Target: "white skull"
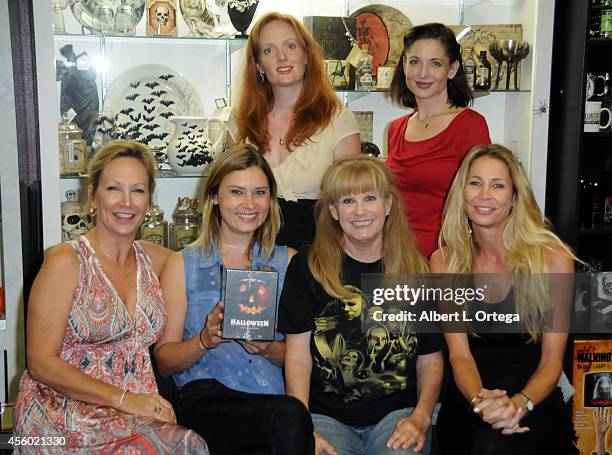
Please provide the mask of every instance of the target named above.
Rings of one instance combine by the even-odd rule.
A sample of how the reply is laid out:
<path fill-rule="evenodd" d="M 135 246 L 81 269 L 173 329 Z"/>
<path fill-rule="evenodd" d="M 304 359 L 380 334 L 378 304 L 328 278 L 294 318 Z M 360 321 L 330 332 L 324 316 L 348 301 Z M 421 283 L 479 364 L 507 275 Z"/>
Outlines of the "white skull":
<path fill-rule="evenodd" d="M 61 203 L 61 219 L 62 239 L 63 241 L 75 239 L 80 235 L 84 234 L 93 227 L 92 218 L 89 212 L 84 212 L 83 206 L 78 201 L 78 196 L 76 191 L 72 190 L 68 190 L 65 194 L 68 200 Z"/>
<path fill-rule="evenodd" d="M 165 6 L 164 5 L 160 5 L 156 7 L 156 11 L 155 14 L 158 24 L 165 26 L 166 26 L 169 19 L 170 13 L 169 9 Z"/>
<path fill-rule="evenodd" d="M 85 215 L 81 212 L 76 211 L 72 213 L 62 213 L 62 239 L 63 241 L 76 239 L 79 235 L 87 233 L 91 227 L 91 218 L 89 214 Z"/>

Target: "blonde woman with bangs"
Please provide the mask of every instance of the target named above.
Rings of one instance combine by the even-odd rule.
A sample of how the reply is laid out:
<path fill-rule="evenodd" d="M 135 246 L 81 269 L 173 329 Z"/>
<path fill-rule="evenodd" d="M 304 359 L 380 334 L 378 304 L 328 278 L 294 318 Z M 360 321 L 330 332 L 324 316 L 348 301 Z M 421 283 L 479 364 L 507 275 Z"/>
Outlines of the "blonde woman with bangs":
<path fill-rule="evenodd" d="M 439 439 L 443 454 L 572 454 L 570 414 L 558 385 L 567 338 L 567 321 L 573 292 L 574 254 L 553 232 L 538 207 L 525 172 L 511 151 L 498 144 L 476 146 L 467 154 L 452 184 L 444 210 L 439 249 L 431 257 L 431 272 L 474 274 L 477 286 L 487 288 L 485 302 L 472 302 L 466 310 L 470 316 L 480 311 L 519 316 L 519 321 L 512 325 L 469 325 L 463 333 L 445 333 L 454 380 L 450 385 L 438 419 Z"/>
<path fill-rule="evenodd" d="M 407 225 L 402 202 L 390 172 L 380 160 L 366 156 L 345 158 L 333 165 L 325 173 L 317 206 L 317 232 L 312 246 L 299 252 L 289 266 L 279 309 L 279 330 L 286 334 L 285 370 L 287 393 L 300 399 L 309 409 L 313 418 L 316 454 L 364 453 L 369 455 L 429 453 L 431 416 L 437 399 L 443 370 L 442 339 L 439 335 L 418 335 L 412 331 L 378 322 L 372 316 L 372 303 L 361 290 L 363 273 L 377 274 L 381 284 L 387 274 L 425 273 L 428 268 Z"/>
<path fill-rule="evenodd" d="M 279 290 L 281 290 L 288 263 L 295 251 L 287 247 L 275 246 L 274 242 L 280 221 L 275 182 L 270 167 L 253 145 L 238 145 L 220 154 L 213 163 L 202 196 L 203 218 L 200 236 L 196 242 L 170 256 L 162 272 L 161 283 L 165 298 L 168 321 L 164 334 L 156 344 L 155 353 L 160 373 L 165 376 L 172 375 L 180 391 L 175 407 L 178 422 L 202 435 L 206 433 L 212 453 L 236 455 L 258 451 L 277 454 L 311 454 L 314 446 L 311 420 L 305 407 L 297 400 L 285 395 L 282 373 L 285 345 L 282 335 L 278 332 L 274 342 L 222 340 L 221 322 L 223 317 L 222 287 L 224 268 L 241 269 L 275 269 L 279 275 Z M 236 438 L 236 425 L 240 425 L 241 438 Z"/>

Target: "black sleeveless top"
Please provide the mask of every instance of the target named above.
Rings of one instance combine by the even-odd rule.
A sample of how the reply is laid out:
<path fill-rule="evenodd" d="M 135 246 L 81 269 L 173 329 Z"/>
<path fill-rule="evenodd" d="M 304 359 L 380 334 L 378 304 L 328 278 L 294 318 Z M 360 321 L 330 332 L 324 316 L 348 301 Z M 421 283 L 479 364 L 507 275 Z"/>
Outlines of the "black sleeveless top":
<path fill-rule="evenodd" d="M 471 455 L 492 453 L 496 455 L 567 454 L 571 444 L 571 408 L 565 405 L 561 392 L 558 387 L 527 416 L 521 420 L 521 425 L 531 428 L 529 432 L 507 436 L 484 422 L 472 411 L 468 402 L 451 379 L 438 419 L 439 440 L 442 454 Z M 470 349 L 476 363 L 484 389 L 505 389 L 510 397 L 521 390 L 536 370 L 541 357 L 541 342 L 534 343 L 519 321 L 503 322 L 504 317 L 511 319 L 516 312 L 514 292 L 512 288 L 503 301 L 496 303 L 473 302 L 468 309 L 469 315 L 473 318 L 472 329 L 476 334 L 468 336 Z M 498 320 L 486 322 L 481 319 L 488 315 L 491 320 L 495 313 Z"/>

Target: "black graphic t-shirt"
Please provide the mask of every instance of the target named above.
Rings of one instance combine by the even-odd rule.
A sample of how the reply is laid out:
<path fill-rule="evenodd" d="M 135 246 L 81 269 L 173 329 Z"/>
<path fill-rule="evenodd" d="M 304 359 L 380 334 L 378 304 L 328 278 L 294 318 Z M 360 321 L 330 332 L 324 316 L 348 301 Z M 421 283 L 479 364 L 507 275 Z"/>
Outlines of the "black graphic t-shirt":
<path fill-rule="evenodd" d="M 328 295 L 320 284 L 315 281 L 308 267 L 308 249 L 303 249 L 292 260 L 287 270 L 279 310 L 279 331 L 289 335 L 312 331 L 310 347 L 313 360 L 310 388 L 310 412 L 327 415 L 351 426 L 373 426 L 389 413 L 395 410 L 416 405 L 416 360 L 418 356 L 442 350 L 442 337 L 437 334 L 415 334 L 408 322 L 374 322 L 372 314 L 382 308 L 372 304 L 369 298 L 361 292 L 362 274 L 381 274 L 383 262 L 362 263 L 344 254 L 342 266 L 343 284 L 360 296 L 347 301 L 341 301 Z M 383 310 L 394 311 L 391 307 Z"/>

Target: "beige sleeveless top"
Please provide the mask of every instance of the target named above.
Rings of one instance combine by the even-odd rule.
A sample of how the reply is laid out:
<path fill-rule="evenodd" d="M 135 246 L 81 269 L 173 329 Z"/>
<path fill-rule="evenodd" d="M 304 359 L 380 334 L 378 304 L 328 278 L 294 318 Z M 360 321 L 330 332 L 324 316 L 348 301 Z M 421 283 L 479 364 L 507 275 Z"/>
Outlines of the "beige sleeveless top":
<path fill-rule="evenodd" d="M 338 142 L 344 138 L 359 132 L 358 124 L 352 112 L 342 106 L 328 126 L 315 134 L 301 146 L 293 150 L 286 159 L 277 166 L 272 168 L 278 188 L 278 195 L 286 200 L 293 201 L 300 199 L 318 199 L 322 178 L 329 165 L 333 164 L 333 155 Z M 236 124 L 232 116 L 229 123 L 229 130 L 232 137 L 237 137 L 238 132 Z"/>

